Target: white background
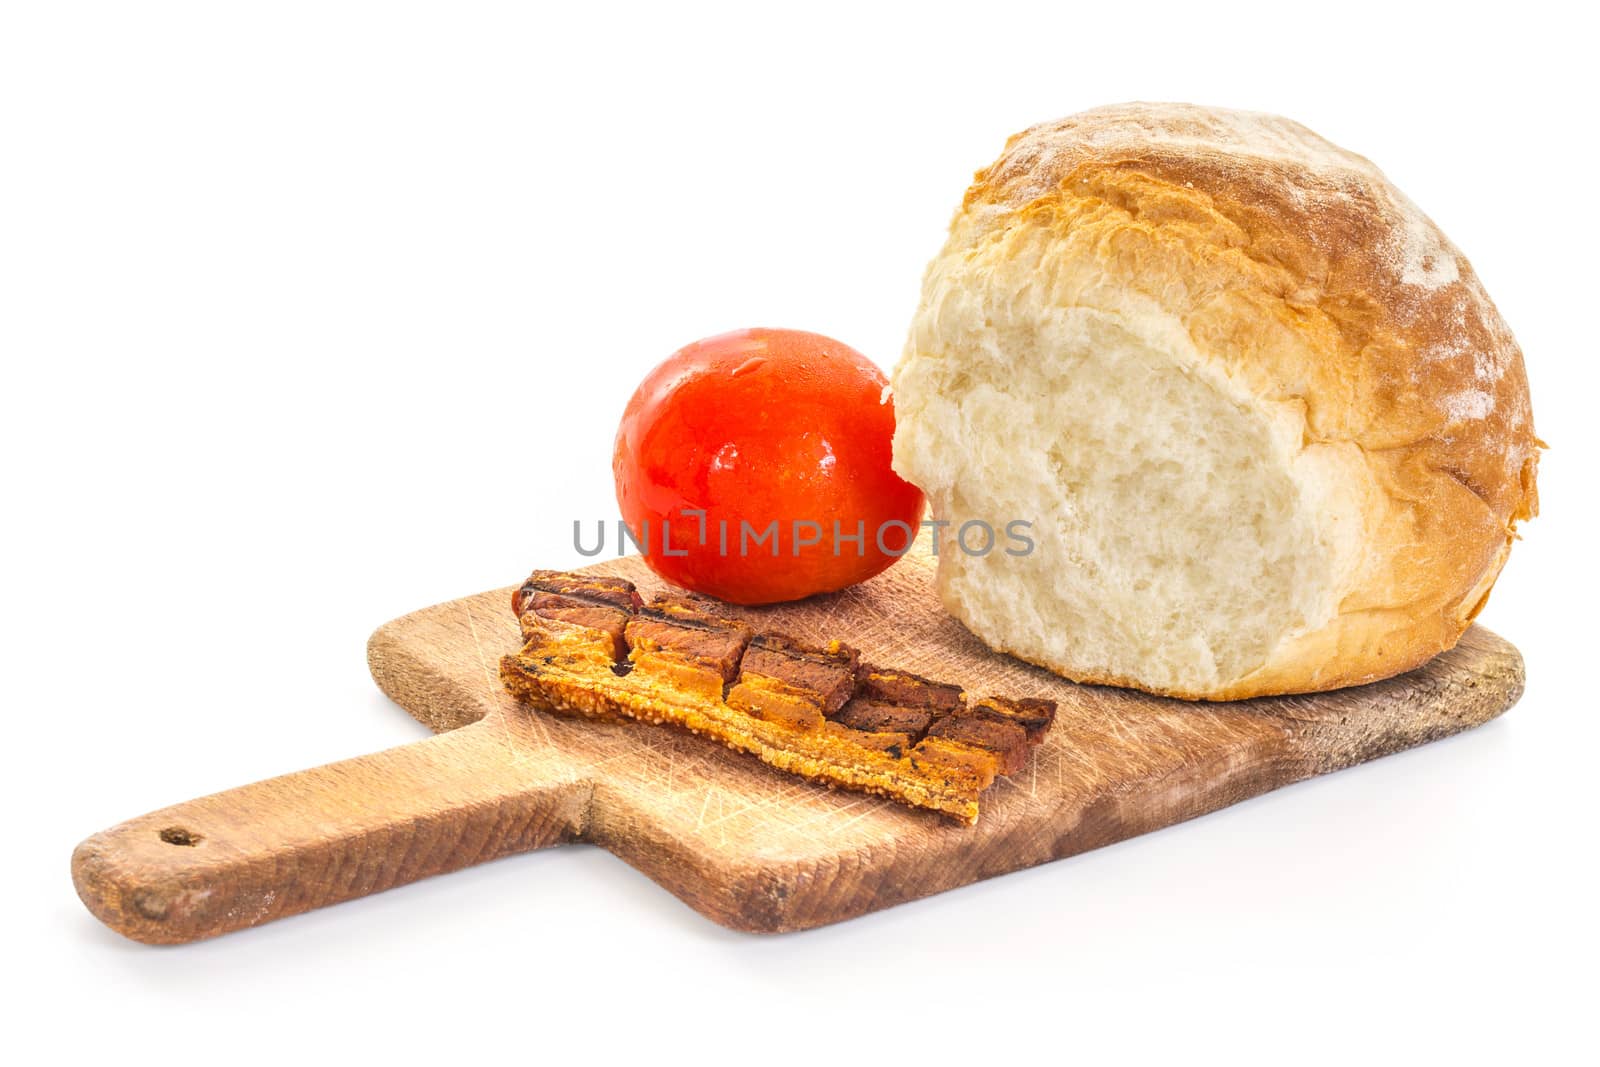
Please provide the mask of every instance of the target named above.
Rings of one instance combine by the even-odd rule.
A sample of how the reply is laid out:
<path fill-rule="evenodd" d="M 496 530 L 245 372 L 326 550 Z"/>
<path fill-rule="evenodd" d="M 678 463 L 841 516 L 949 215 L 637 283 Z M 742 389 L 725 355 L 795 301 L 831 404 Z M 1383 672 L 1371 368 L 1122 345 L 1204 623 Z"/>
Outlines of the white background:
<path fill-rule="evenodd" d="M 541 10 L 537 5 L 277 3 L 7 4 L 0 19 L 0 356 L 3 373 L 7 838 L 3 1043 L 121 1062 L 321 1058 L 343 1047 L 376 1059 L 476 1056 L 839 1060 L 845 1048 L 884 1063 L 1043 1054 L 1062 1061 L 1518 1058 L 1567 1062 L 1594 1001 L 1594 305 L 1594 66 L 1591 35 L 1537 4 L 1507 5 L 1488 23 L 1460 4 L 1413 15 L 1401 4 L 943 6 Z M 797 326 L 833 335 L 892 366 L 928 260 L 970 175 L 1025 124 L 1122 99 L 1174 99 L 1281 112 L 1376 160 L 1469 255 L 1524 347 L 1542 437 L 1544 515 L 1527 529 L 1482 620 L 1524 649 L 1530 685 L 1514 712 L 1477 732 L 1280 792 L 1148 837 L 813 933 L 764 939 L 722 931 L 603 851 L 577 847 L 526 855 L 184 949 L 156 950 L 121 940 L 83 911 L 67 878 L 70 848 L 93 831 L 170 802 L 424 736 L 368 679 L 362 646 L 374 626 L 409 610 L 571 563 L 570 519 L 614 514 L 608 450 L 622 404 L 648 367 L 691 339 L 746 325 Z M 259 670 L 241 682 L 234 665 L 246 640 Z"/>

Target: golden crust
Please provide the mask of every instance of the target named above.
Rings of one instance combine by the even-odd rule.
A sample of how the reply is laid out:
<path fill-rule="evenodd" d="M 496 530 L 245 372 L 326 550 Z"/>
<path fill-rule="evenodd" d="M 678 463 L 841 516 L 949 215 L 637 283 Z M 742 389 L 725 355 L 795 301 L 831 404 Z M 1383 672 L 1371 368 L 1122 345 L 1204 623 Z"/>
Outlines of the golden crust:
<path fill-rule="evenodd" d="M 1216 700 L 1334 688 L 1399 674 L 1452 646 L 1483 606 L 1520 522 L 1537 514 L 1537 449 L 1521 351 L 1464 256 L 1372 163 L 1281 117 L 1172 104 L 1129 104 L 1103 108 L 1033 127 L 1011 138 L 999 159 L 974 177 L 940 259 L 999 264 L 1025 255 L 1037 259 L 1044 285 L 1078 271 L 1075 302 L 1093 303 L 1096 286 L 1134 292 L 1178 318 L 1202 355 L 1254 398 L 1303 404 L 1305 444 L 1354 445 L 1360 484 L 1349 487 L 1365 521 L 1363 558 L 1327 624 L 1287 640 L 1257 670 L 1216 690 L 1167 694 Z M 1079 681 L 1139 685 L 1138 679 L 1077 674 L 1046 663 Z"/>

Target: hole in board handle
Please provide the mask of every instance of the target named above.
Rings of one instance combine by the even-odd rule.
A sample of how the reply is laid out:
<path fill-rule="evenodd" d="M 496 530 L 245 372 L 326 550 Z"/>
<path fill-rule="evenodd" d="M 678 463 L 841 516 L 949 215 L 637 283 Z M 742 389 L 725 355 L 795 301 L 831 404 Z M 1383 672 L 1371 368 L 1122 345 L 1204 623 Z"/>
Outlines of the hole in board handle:
<path fill-rule="evenodd" d="M 170 845 L 191 847 L 198 845 L 202 839 L 201 835 L 182 827 L 169 827 L 159 831 L 159 838 Z"/>

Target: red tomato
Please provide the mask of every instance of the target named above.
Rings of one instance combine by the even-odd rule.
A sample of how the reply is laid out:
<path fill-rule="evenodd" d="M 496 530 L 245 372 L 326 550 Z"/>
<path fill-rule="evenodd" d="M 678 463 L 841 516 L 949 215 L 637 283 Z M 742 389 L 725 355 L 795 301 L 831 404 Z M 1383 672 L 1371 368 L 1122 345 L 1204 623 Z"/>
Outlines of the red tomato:
<path fill-rule="evenodd" d="M 701 340 L 678 351 L 647 375 L 626 407 L 613 453 L 617 495 L 624 521 L 645 547 L 647 562 L 663 577 L 682 586 L 741 604 L 773 603 L 843 588 L 881 572 L 903 553 L 921 518 L 924 496 L 890 469 L 894 413 L 884 374 L 856 350 L 827 337 L 795 330 L 748 329 Z"/>

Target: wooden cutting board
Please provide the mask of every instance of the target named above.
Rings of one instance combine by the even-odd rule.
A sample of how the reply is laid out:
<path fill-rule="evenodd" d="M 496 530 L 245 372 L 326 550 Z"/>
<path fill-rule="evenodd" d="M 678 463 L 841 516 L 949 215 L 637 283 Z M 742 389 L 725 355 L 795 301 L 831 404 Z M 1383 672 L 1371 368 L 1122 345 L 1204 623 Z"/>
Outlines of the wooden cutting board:
<path fill-rule="evenodd" d="M 791 931 L 822 925 L 1111 843 L 1209 812 L 1295 781 L 1370 760 L 1481 724 L 1509 708 L 1522 693 L 1524 669 L 1516 648 L 1484 628 L 1471 628 L 1456 648 L 1404 677 L 1332 693 L 1221 704 L 1191 704 L 1113 688 L 1078 686 L 987 649 L 940 609 L 933 588 L 933 560 L 913 554 L 880 577 L 839 594 L 774 608 L 740 610 L 760 626 L 817 641 L 836 636 L 860 648 L 865 658 L 960 684 L 969 690 L 1054 696 L 1060 703 L 1057 723 L 1023 770 L 986 792 L 978 825 L 969 828 L 880 799 L 799 781 L 712 743 L 662 727 L 567 720 L 518 705 L 497 682 L 497 659 L 519 645 L 508 588 L 435 606 L 385 624 L 369 640 L 369 664 L 381 690 L 439 735 L 421 742 L 259 783 L 154 812 L 90 837 L 73 854 L 73 879 L 86 906 L 111 928 L 139 941 L 176 944 L 251 926 L 517 852 L 580 839 L 606 848 L 717 922 L 746 931 Z M 634 579 L 648 596 L 664 586 L 635 556 L 589 568 Z"/>

